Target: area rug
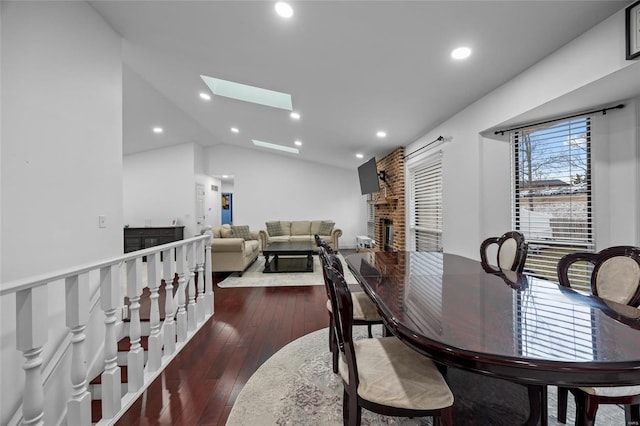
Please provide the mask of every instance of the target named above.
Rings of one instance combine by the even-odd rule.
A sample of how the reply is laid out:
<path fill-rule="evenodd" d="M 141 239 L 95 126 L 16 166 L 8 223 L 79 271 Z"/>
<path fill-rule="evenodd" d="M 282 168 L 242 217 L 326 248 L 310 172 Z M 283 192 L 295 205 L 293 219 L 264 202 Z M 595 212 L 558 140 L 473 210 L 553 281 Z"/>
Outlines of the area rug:
<path fill-rule="evenodd" d="M 217 285 L 222 288 L 243 287 L 265 287 L 288 286 L 324 285 L 321 263 L 318 256 L 313 256 L 314 266 L 314 272 L 290 273 L 263 273 L 264 265 L 264 257 L 260 256 L 241 276 L 237 272 L 231 274 Z M 348 284 L 357 284 L 356 280 L 348 269 L 344 259 L 340 253 L 338 256 L 342 262 L 345 270 L 345 278 Z"/>
<path fill-rule="evenodd" d="M 304 336 L 287 345 L 265 362 L 248 381 L 238 396 L 227 421 L 227 426 L 254 425 L 309 425 L 342 426 L 342 402 L 343 386 L 339 377 L 332 372 L 330 354 L 328 350 L 328 328 Z M 455 369 L 450 367 L 446 378 L 455 396 L 454 411 L 454 425 L 459 426 L 500 426 L 511 426 L 524 423 L 528 414 L 527 388 L 516 384 Z M 432 418 L 399 418 L 382 416 L 362 409 L 362 425 L 432 425 Z M 624 412 L 621 407 L 613 405 L 601 405 L 597 414 L 596 425 L 624 425 Z M 549 425 L 562 425 L 556 421 L 556 387 L 549 386 Z M 570 394 L 566 425 L 574 424 L 575 405 Z M 365 338 L 366 328 L 356 332 L 359 338 Z"/>

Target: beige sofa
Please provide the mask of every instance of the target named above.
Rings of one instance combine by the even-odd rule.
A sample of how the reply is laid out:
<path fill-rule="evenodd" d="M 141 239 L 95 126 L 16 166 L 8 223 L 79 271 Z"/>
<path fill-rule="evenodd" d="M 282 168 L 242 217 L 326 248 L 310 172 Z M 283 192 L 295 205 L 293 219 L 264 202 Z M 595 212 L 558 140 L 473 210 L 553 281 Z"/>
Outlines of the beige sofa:
<path fill-rule="evenodd" d="M 233 231 L 235 230 L 229 225 L 223 225 L 221 226 L 212 228 L 213 237 L 211 250 L 212 264 L 212 272 L 239 272 L 241 276 L 245 269 L 256 260 L 260 253 L 260 249 L 259 236 L 257 231 L 249 231 L 251 240 L 243 237 L 234 236 Z"/>
<path fill-rule="evenodd" d="M 328 243 L 335 252 L 339 251 L 338 239 L 342 234 L 342 230 L 337 228 L 333 225 L 329 232 L 321 233 L 321 230 L 327 231 L 328 226 L 326 222 L 335 223 L 331 220 L 319 220 L 305 221 L 302 220 L 298 221 L 272 221 L 266 223 L 267 229 L 263 229 L 258 232 L 261 240 L 262 248 L 273 242 L 284 241 L 309 241 L 315 244 L 315 240 L 314 236 L 317 234 Z M 269 230 L 273 231 L 277 226 L 279 222 L 281 232 L 269 232 Z"/>

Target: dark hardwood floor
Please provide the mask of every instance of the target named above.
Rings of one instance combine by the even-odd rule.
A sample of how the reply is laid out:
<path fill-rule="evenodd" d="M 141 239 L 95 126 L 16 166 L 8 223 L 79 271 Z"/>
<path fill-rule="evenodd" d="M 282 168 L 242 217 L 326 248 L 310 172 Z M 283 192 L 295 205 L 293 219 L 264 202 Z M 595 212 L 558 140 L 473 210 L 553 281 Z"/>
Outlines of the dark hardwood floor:
<path fill-rule="evenodd" d="M 226 289 L 215 286 L 214 293 L 215 314 L 116 424 L 119 425 L 224 425 L 237 396 L 247 381 L 263 362 L 288 343 L 306 334 L 328 326 L 328 315 L 326 309 L 326 294 L 323 286 L 248 288 Z M 220 281 L 224 276 L 215 275 L 214 284 Z"/>

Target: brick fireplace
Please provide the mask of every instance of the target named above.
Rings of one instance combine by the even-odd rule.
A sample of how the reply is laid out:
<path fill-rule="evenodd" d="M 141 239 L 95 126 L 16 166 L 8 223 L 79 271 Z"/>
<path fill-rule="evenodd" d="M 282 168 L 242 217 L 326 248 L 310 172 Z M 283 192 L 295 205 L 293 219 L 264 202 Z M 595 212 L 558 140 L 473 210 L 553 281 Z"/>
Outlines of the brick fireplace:
<path fill-rule="evenodd" d="M 375 240 L 377 244 L 378 250 L 393 251 L 405 251 L 405 174 L 404 147 L 399 147 L 377 162 L 378 171 L 385 171 L 385 180 L 381 182 L 381 190 L 373 196 L 371 202 L 374 206 Z"/>

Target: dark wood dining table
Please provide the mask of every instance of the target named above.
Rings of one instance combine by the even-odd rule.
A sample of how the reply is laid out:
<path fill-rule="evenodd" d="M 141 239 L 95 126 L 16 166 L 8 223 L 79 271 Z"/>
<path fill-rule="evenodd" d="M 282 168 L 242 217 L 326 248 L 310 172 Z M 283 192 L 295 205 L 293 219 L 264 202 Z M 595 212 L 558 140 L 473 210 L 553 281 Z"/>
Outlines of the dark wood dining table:
<path fill-rule="evenodd" d="M 388 330 L 415 350 L 445 365 L 527 385 L 530 406 L 527 424 L 547 424 L 546 385 L 559 385 L 567 387 L 589 386 L 640 385 L 640 310 L 608 301 L 561 286 L 555 282 L 509 271 L 486 273 L 479 261 L 456 255 L 433 252 L 367 252 L 345 256 L 346 263 L 363 289 L 376 304 Z"/>

